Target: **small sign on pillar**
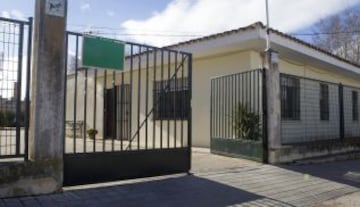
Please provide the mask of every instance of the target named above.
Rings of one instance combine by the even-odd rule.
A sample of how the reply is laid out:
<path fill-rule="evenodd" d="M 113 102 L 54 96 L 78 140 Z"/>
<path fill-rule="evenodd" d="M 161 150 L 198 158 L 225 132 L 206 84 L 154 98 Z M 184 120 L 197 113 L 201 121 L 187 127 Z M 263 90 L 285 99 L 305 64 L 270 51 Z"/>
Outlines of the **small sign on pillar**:
<path fill-rule="evenodd" d="M 65 15 L 65 0 L 46 0 L 45 10 L 45 14 L 47 15 L 60 17 L 64 17 Z"/>

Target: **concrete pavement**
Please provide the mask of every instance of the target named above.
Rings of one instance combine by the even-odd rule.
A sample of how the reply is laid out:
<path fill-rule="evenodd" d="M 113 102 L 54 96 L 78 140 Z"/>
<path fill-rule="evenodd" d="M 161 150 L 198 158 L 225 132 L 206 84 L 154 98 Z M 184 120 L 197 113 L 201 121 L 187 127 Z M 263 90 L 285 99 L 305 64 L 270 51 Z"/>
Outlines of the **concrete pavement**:
<path fill-rule="evenodd" d="M 178 175 L 140 179 L 93 185 L 65 188 L 64 192 L 59 194 L 6 199 L 0 200 L 0 206 L 110 206 L 218 206 L 278 206 L 282 207 L 327 205 L 324 202 L 343 197 L 349 196 L 354 200 L 355 206 L 359 203 L 358 198 L 351 195 L 360 191 L 360 182 L 343 176 L 349 171 L 356 171 L 360 165 L 360 160 L 344 161 L 324 164 L 296 166 L 279 166 L 263 165 L 258 163 L 240 159 L 228 158 L 209 154 L 205 151 L 194 151 L 193 160 L 193 175 L 182 174 Z"/>

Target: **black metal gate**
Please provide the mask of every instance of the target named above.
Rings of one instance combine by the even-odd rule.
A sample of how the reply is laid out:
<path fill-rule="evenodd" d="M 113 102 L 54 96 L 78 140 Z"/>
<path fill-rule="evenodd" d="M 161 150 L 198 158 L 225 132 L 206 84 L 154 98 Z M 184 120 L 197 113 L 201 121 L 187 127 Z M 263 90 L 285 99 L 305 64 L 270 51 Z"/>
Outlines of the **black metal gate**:
<path fill-rule="evenodd" d="M 84 68 L 80 67 L 80 59 L 82 39 L 82 34 L 71 32 L 67 32 L 67 64 L 66 87 L 66 132 L 64 152 L 64 185 L 73 185 L 168 174 L 190 171 L 191 162 L 191 109 L 190 105 L 191 93 L 191 76 L 192 56 L 188 53 L 162 48 L 158 48 L 141 44 L 126 42 L 125 53 L 125 67 L 124 71 Z"/>
<path fill-rule="evenodd" d="M 31 51 L 32 25 L 32 17 L 27 21 L 11 19 L 0 17 L 0 158 L 22 158 L 27 159 L 28 149 L 29 110 L 30 80 Z"/>
<path fill-rule="evenodd" d="M 265 88 L 264 90 L 265 73 L 265 69 L 257 69 L 239 73 L 218 77 L 211 80 L 211 152 L 218 154 L 251 159 L 266 162 L 267 156 L 266 123 L 265 111 L 266 107 Z"/>

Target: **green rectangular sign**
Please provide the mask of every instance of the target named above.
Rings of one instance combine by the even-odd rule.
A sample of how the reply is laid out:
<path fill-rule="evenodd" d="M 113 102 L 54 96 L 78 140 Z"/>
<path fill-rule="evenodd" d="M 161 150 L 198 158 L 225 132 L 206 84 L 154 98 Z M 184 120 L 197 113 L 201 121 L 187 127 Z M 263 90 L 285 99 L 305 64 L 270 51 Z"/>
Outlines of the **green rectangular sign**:
<path fill-rule="evenodd" d="M 83 39 L 82 58 L 82 67 L 88 67 L 108 69 L 122 70 L 124 69 L 125 49 L 125 44 L 122 42 L 117 40 L 100 37 L 96 36 L 88 35 L 84 35 Z"/>

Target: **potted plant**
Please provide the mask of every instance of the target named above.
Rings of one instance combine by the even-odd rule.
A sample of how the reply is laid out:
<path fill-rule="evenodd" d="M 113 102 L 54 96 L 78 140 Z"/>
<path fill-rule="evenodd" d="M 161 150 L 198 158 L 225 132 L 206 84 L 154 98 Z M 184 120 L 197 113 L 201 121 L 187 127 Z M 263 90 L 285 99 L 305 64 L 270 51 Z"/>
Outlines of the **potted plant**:
<path fill-rule="evenodd" d="M 92 129 L 88 129 L 87 132 L 88 135 L 90 139 L 95 139 L 96 135 L 98 132 L 96 129 L 90 128 Z"/>

